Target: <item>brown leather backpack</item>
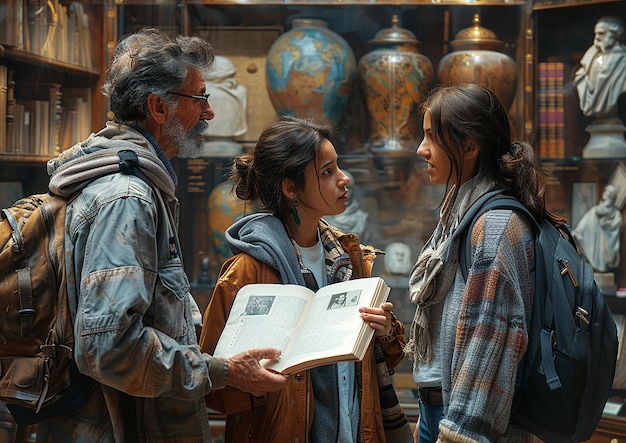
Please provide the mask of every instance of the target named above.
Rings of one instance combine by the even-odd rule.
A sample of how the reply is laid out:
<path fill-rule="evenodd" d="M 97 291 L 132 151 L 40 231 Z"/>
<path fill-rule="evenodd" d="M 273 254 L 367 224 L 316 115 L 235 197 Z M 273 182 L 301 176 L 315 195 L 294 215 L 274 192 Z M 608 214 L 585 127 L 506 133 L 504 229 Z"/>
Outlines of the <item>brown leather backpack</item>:
<path fill-rule="evenodd" d="M 5 403 L 18 424 L 33 424 L 78 410 L 97 383 L 89 377 L 79 372 L 73 358 L 75 340 L 66 284 L 64 236 L 67 203 L 74 197 L 67 198 L 47 193 L 24 197 L 9 208 L 2 209 L 0 214 L 0 310 L 2 317 L 0 324 L 0 401 Z M 150 184 L 150 180 L 140 169 L 135 151 L 123 150 L 110 153 L 120 162 L 118 172 L 136 175 Z"/>
<path fill-rule="evenodd" d="M 3 315 L 0 331 L 0 399 L 11 409 L 13 405 L 25 407 L 38 414 L 47 406 L 59 399 L 61 392 L 70 385 L 70 365 L 73 356 L 74 334 L 68 305 L 64 264 L 64 233 L 66 202 L 65 198 L 48 194 L 41 194 L 22 198 L 9 208 L 3 209 L 0 218 L 0 243 L 2 247 L 0 254 L 0 309 Z"/>

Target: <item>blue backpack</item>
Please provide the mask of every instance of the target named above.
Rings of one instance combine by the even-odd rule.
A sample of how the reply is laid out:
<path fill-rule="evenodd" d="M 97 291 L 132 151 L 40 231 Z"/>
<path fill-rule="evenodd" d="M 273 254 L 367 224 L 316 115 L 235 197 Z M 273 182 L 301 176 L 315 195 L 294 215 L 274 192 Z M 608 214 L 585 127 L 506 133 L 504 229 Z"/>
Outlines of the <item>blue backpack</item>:
<path fill-rule="evenodd" d="M 495 209 L 510 209 L 522 214 L 533 222 L 535 230 L 535 292 L 528 346 L 525 357 L 519 367 L 511 421 L 547 442 L 553 443 L 586 441 L 591 437 L 599 422 L 611 390 L 615 371 L 618 347 L 617 331 L 614 319 L 594 278 L 592 267 L 579 253 L 570 231 L 566 226 L 556 226 L 548 220 L 538 223 L 525 206 L 514 197 L 502 195 L 500 191 L 493 191 L 480 198 L 470 210 L 475 214 L 465 233 L 465 239 L 461 241 L 460 261 L 463 275 L 467 281 L 468 266 L 471 262 L 471 230 L 477 219 L 487 211 Z"/>

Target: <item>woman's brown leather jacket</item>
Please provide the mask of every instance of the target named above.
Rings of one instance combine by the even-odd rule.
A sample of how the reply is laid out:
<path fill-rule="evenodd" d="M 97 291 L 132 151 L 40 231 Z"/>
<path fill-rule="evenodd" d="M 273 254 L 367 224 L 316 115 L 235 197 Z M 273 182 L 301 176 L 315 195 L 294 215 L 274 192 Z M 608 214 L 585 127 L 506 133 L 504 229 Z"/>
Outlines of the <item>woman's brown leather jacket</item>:
<path fill-rule="evenodd" d="M 230 387 L 211 391 L 206 400 L 209 408 L 224 413 L 227 417 L 225 442 L 248 443 L 304 443 L 309 441 L 309 431 L 312 422 L 314 401 L 308 370 L 290 376 L 286 386 L 283 390 L 257 397 Z M 241 287 L 251 283 L 282 283 L 276 270 L 246 254 L 241 253 L 231 258 L 223 265 L 210 303 L 205 313 L 200 343 L 202 351 L 212 354 L 230 311 L 234 298 Z M 360 382 L 359 395 L 361 399 L 361 441 L 368 443 L 385 443 L 374 356 L 371 344 L 362 363 L 357 365 L 357 378 Z M 380 252 L 369 246 L 360 245 L 357 234 L 342 234 L 332 228 L 345 252 L 349 253 L 353 266 L 353 278 L 370 277 L 374 258 Z M 404 325 L 393 316 L 393 337 L 389 340 L 380 340 L 390 370 L 398 365 L 404 357 L 403 348 L 405 344 Z"/>

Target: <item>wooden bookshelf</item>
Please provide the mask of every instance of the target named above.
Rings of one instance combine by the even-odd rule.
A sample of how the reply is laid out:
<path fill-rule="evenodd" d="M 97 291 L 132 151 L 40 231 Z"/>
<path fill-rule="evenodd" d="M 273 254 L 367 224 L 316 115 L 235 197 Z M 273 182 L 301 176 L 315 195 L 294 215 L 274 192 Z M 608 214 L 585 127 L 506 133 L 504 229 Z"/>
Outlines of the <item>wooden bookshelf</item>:
<path fill-rule="evenodd" d="M 102 37 L 104 10 L 103 2 L 77 2 L 54 0 L 47 1 L 44 9 L 34 9 L 37 3 L 29 0 L 15 0 L 8 3 L 0 17 L 0 121 L 3 128 L 0 132 L 0 152 L 18 155 L 56 155 L 60 150 L 63 139 L 60 131 L 65 118 L 63 110 L 66 103 L 75 93 L 68 94 L 64 102 L 64 90 L 82 88 L 81 96 L 88 90 L 87 105 L 81 109 L 82 131 L 75 134 L 74 139 L 65 143 L 66 147 L 86 136 L 96 127 L 104 124 L 106 111 L 104 99 L 98 91 L 98 85 L 104 75 L 104 43 Z"/>

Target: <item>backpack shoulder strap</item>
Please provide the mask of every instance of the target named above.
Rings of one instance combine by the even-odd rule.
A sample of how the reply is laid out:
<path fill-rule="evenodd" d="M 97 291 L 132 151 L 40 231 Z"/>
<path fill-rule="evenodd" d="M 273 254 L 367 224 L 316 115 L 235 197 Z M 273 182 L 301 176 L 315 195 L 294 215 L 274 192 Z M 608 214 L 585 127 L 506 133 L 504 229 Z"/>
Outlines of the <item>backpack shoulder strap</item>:
<path fill-rule="evenodd" d="M 169 243 L 170 255 L 177 255 L 182 262 L 181 246 L 177 231 L 175 228 L 175 223 L 171 213 L 167 208 L 160 190 L 155 186 L 147 175 L 143 172 L 139 166 L 139 160 L 136 152 L 132 150 L 121 150 L 117 153 L 120 159 L 119 165 L 121 173 L 134 175 L 142 179 L 151 186 L 162 210 L 167 216 L 169 222 L 168 227 L 168 235 L 167 239 Z"/>
<path fill-rule="evenodd" d="M 479 205 L 478 209 L 472 208 L 467 212 L 474 214 L 471 222 L 463 228 L 463 232 L 464 238 L 461 239 L 461 243 L 459 255 L 459 260 L 463 277 L 466 281 L 471 261 L 471 235 L 473 227 L 479 217 L 490 210 L 501 209 L 508 209 L 515 210 L 526 215 L 527 219 L 531 220 L 537 232 L 541 228 L 536 220 L 525 205 L 512 196 L 499 193 L 489 197 L 485 200 L 479 199 L 474 205 Z"/>

